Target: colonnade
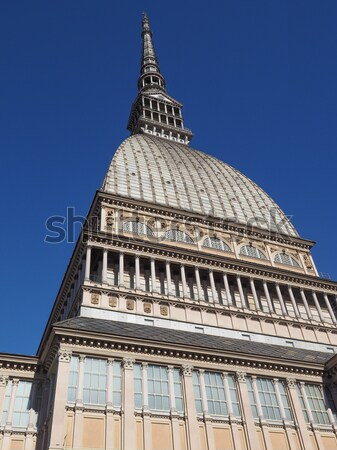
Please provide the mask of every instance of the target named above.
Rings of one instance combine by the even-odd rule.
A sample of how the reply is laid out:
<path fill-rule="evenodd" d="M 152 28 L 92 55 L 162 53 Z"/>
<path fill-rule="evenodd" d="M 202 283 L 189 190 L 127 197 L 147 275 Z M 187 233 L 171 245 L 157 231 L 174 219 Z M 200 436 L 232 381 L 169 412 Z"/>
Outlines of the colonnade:
<path fill-rule="evenodd" d="M 139 290 L 156 294 L 179 297 L 197 302 L 203 302 L 271 314 L 276 314 L 284 317 L 299 318 L 311 321 L 332 324 L 337 324 L 335 312 L 336 308 L 336 296 L 331 294 L 272 281 L 236 274 L 230 274 L 220 270 L 208 269 L 183 263 L 177 263 L 151 257 L 144 257 L 137 254 L 129 254 L 122 251 L 116 252 L 110 252 L 106 249 L 98 249 L 88 246 L 86 251 L 85 280 L 98 282 L 123 288 Z"/>

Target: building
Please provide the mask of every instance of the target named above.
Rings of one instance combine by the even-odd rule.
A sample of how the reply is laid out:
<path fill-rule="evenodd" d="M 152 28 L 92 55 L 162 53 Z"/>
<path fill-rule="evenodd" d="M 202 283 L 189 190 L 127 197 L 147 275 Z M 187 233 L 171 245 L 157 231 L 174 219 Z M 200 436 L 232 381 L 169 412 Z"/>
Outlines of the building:
<path fill-rule="evenodd" d="M 144 14 L 142 26 L 143 56 L 136 100 L 132 106 L 128 127 L 131 136 L 121 144 L 112 160 L 101 189 L 95 193 L 86 224 L 74 250 L 35 357 L 0 354 L 0 450 L 108 449 L 113 450 L 337 450 L 336 415 L 337 283 L 319 277 L 310 253 L 314 242 L 302 239 L 282 211 L 264 191 L 240 172 L 215 158 L 189 147 L 193 133 L 184 126 L 181 104 L 167 94 L 154 49 L 148 19 Z"/>

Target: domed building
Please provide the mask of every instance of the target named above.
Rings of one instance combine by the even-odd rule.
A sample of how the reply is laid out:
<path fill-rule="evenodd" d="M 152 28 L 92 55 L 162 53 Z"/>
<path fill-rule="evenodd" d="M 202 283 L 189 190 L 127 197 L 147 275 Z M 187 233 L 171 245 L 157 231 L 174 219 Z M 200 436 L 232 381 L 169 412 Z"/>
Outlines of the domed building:
<path fill-rule="evenodd" d="M 337 283 L 319 277 L 310 252 L 314 242 L 301 238 L 283 211 L 260 187 L 233 167 L 190 146 L 192 132 L 184 126 L 181 103 L 168 95 L 155 53 L 148 18 L 144 15 L 142 25 L 142 61 L 137 96 L 132 106 L 128 127 L 131 134 L 116 151 L 100 189 L 96 193 L 89 211 L 86 224 L 75 247 L 35 357 L 0 354 L 0 450 L 104 449 L 109 450 L 337 450 L 336 423 Z"/>

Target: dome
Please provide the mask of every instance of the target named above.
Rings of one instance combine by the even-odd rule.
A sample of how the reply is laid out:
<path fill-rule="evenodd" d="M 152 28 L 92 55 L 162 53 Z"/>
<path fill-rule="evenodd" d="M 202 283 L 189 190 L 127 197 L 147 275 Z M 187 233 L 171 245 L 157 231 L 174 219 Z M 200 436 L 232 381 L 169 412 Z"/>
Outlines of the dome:
<path fill-rule="evenodd" d="M 263 190 L 247 177 L 237 170 L 216 158 L 182 144 L 166 139 L 145 134 L 135 134 L 126 139 L 120 146 L 113 157 L 102 187 L 104 191 L 117 195 L 154 204 L 173 208 L 189 212 L 222 219 L 245 226 L 249 225 L 264 230 L 268 230 L 290 236 L 297 237 L 298 233 L 280 208 Z"/>

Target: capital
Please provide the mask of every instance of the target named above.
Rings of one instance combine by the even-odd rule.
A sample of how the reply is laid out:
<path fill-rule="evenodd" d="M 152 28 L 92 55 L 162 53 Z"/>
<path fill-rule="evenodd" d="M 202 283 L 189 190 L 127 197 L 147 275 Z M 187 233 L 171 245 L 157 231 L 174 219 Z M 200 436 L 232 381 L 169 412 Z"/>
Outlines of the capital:
<path fill-rule="evenodd" d="M 185 376 L 192 376 L 193 368 L 193 366 L 191 365 L 183 365 L 181 369 L 182 374 Z"/>
<path fill-rule="evenodd" d="M 296 379 L 294 378 L 288 377 L 290 378 L 286 378 L 287 386 L 291 389 L 296 388 Z"/>
<path fill-rule="evenodd" d="M 246 378 L 247 374 L 244 372 L 236 372 L 235 376 L 236 376 L 237 381 L 240 382 L 244 383 L 246 382 Z"/>
<path fill-rule="evenodd" d="M 125 357 L 127 358 L 123 358 L 123 368 L 126 369 L 133 369 L 133 366 L 135 362 L 135 359 L 131 357 Z"/>
<path fill-rule="evenodd" d="M 68 351 L 70 350 L 60 348 L 58 352 L 58 360 L 61 362 L 70 362 L 71 358 L 71 351 Z"/>
<path fill-rule="evenodd" d="M 0 375 L 0 386 L 6 386 L 8 384 L 9 378 L 7 375 Z"/>

